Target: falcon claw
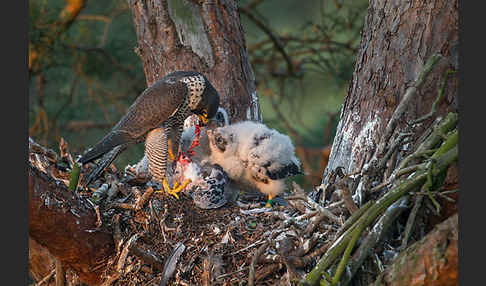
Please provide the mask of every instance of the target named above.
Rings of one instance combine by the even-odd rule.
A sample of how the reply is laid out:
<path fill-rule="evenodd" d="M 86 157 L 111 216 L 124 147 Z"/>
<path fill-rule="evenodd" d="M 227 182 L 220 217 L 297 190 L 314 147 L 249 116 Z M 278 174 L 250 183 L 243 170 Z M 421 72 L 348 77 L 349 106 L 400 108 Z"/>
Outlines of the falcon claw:
<path fill-rule="evenodd" d="M 182 185 L 179 184 L 179 182 L 176 182 L 173 187 L 173 188 L 170 187 L 166 179 L 164 179 L 163 182 L 163 187 L 166 192 L 171 195 L 172 195 L 178 199 L 179 199 L 179 197 L 177 193 L 181 192 L 191 181 L 190 179 L 186 179 Z"/>

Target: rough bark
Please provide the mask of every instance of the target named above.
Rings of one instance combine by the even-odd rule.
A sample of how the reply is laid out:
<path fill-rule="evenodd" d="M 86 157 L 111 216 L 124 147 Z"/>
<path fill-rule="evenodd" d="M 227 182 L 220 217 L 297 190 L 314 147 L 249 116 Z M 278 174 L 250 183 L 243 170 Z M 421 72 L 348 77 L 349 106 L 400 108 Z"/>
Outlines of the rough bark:
<path fill-rule="evenodd" d="M 250 65 L 243 31 L 237 8 L 236 1 L 228 0 L 215 1 L 161 0 L 137 1 L 129 1 L 133 14 L 138 40 L 138 46 L 135 50 L 141 56 L 148 85 L 167 74 L 177 70 L 193 70 L 201 72 L 211 81 L 221 96 L 221 104 L 228 112 L 231 119 L 237 121 L 246 119 L 261 120 L 261 114 L 257 96 L 254 75 Z"/>
<path fill-rule="evenodd" d="M 342 110 L 328 165 L 323 175 L 323 183 L 328 183 L 328 173 L 340 166 L 344 167 L 346 173 L 352 173 L 359 170 L 367 160 L 366 156 L 374 152 L 389 120 L 408 87 L 412 84 L 423 69 L 425 63 L 432 54 L 441 53 L 444 57 L 432 71 L 407 109 L 397 128 L 401 130 L 409 122 L 429 112 L 440 88 L 446 71 L 458 69 L 458 2 L 442 0 L 426 1 L 397 1 L 371 0 L 368 10 L 354 72 Z M 441 116 L 457 108 L 458 78 L 453 76 L 448 79 L 445 94 L 437 107 L 437 115 L 422 123 L 416 132 L 417 136 L 430 126 L 436 116 Z"/>
<path fill-rule="evenodd" d="M 71 191 L 61 183 L 56 181 L 29 164 L 29 236 L 37 243 L 47 249 L 49 253 L 64 264 L 66 268 L 72 268 L 79 276 L 80 280 L 91 285 L 95 285 L 101 282 L 101 277 L 104 267 L 98 267 L 104 265 L 114 252 L 114 243 L 110 233 L 96 228 L 96 215 L 93 209 L 86 201 Z M 46 257 L 45 253 L 37 252 L 41 257 Z"/>
<path fill-rule="evenodd" d="M 29 273 L 35 281 L 40 281 L 50 273 L 55 267 L 55 260 L 52 256 L 45 248 L 40 245 L 34 240 L 29 237 Z M 45 285 L 50 285 L 46 283 Z"/>
<path fill-rule="evenodd" d="M 458 285 L 458 216 L 457 213 L 436 226 L 437 227 L 421 240 L 412 245 L 405 251 L 400 254 L 381 276 L 375 285 L 409 285 L 413 286 L 418 285 L 441 286 Z"/>

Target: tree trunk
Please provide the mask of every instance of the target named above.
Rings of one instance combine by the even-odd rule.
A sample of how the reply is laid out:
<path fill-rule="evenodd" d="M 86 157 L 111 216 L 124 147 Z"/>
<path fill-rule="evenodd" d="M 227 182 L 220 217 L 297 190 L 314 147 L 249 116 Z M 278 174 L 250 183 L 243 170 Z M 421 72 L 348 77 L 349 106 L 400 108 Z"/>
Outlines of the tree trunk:
<path fill-rule="evenodd" d="M 442 0 L 426 1 L 397 1 L 371 0 L 368 10 L 354 72 L 342 110 L 328 165 L 323 175 L 323 184 L 328 182 L 327 175 L 338 167 L 344 167 L 346 173 L 356 172 L 370 159 L 365 156 L 373 153 L 383 135 L 388 122 L 407 89 L 417 78 L 428 58 L 437 52 L 445 56 L 432 71 L 413 99 L 404 115 L 399 121 L 397 130 L 403 129 L 407 123 L 429 112 L 448 69 L 458 70 L 458 2 Z M 447 112 L 457 108 L 458 77 L 449 77 L 444 96 L 437 106 L 436 116 L 444 116 Z M 423 123 L 416 132 L 418 136 L 429 127 L 435 116 Z"/>
<path fill-rule="evenodd" d="M 221 96 L 221 104 L 228 112 L 231 119 L 236 121 L 248 119 L 261 120 L 261 113 L 256 92 L 255 78 L 249 62 L 245 39 L 238 12 L 236 2 L 231 0 L 221 1 L 158 0 L 138 1 L 129 1 L 134 18 L 138 40 L 138 46 L 135 50 L 142 59 L 148 86 L 160 78 L 171 72 L 178 70 L 193 70 L 201 72 L 211 81 Z"/>
<path fill-rule="evenodd" d="M 400 254 L 378 279 L 375 285 L 408 285 L 413 286 L 417 285 L 442 286 L 449 286 L 458 285 L 458 215 L 456 214 L 445 221 L 437 225 L 436 228 L 421 240 L 410 246 L 407 250 Z"/>
<path fill-rule="evenodd" d="M 450 75 L 458 69 L 458 2 L 442 0 L 424 1 L 415 0 L 405 1 L 370 0 L 354 71 L 342 109 L 328 164 L 322 178 L 323 187 L 333 185 L 338 170 L 342 170 L 345 174 L 355 174 L 352 193 L 354 201 L 358 203 L 358 207 L 367 200 L 376 199 L 378 192 L 371 191 L 374 187 L 383 186 L 375 190 L 386 190 L 394 176 L 389 176 L 400 167 L 401 159 L 413 153 L 436 121 L 453 111 L 457 111 L 458 91 L 458 76 Z M 423 216 L 424 221 L 419 223 L 422 230 L 428 231 L 437 223 L 446 219 L 455 206 L 448 210 L 442 205 L 441 216 L 431 219 L 434 215 Z M 458 181 L 457 177 L 458 167 L 449 168 L 443 189 L 457 185 Z M 400 134 L 411 133 L 406 144 L 395 144 Z M 420 271 L 410 272 L 409 281 L 422 279 Z M 433 252 L 419 252 L 426 263 L 432 259 Z M 451 252 L 449 259 L 457 259 L 457 252 Z M 399 283 L 397 279 L 392 285 L 412 285 L 408 283 Z M 326 194 L 318 199 L 325 205 Z M 439 59 L 429 68 L 430 59 Z M 413 122 L 418 119 L 431 114 L 420 122 Z M 403 263 L 410 265 L 415 261 L 411 260 Z M 433 149 L 439 147 L 434 145 L 425 149 Z M 413 256 L 404 256 L 407 260 Z M 443 91 L 441 98 L 437 96 Z"/>

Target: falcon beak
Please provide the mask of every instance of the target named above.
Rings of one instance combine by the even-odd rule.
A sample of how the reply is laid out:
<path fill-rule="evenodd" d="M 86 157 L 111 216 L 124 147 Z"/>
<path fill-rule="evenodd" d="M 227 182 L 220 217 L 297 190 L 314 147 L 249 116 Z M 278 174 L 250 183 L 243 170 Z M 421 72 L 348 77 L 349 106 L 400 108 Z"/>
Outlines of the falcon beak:
<path fill-rule="evenodd" d="M 202 125 L 207 125 L 209 121 L 209 119 L 207 117 L 207 112 L 204 111 L 201 115 L 198 115 L 198 117 L 201 124 L 202 122 Z"/>

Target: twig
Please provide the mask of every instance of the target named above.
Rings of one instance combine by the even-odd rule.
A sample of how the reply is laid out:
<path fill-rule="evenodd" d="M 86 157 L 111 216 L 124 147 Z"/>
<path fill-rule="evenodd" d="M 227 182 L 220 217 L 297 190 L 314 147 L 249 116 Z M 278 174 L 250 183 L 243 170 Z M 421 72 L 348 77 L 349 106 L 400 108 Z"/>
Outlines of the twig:
<path fill-rule="evenodd" d="M 418 156 L 425 154 L 430 150 L 434 148 L 442 140 L 442 135 L 447 133 L 453 129 L 456 125 L 458 121 L 458 114 L 451 112 L 434 127 L 432 133 L 418 146 L 413 155 L 408 156 L 401 161 L 397 170 L 401 170 L 409 163 Z"/>
<path fill-rule="evenodd" d="M 412 86 L 408 87 L 403 98 L 395 110 L 387 125 L 377 150 L 376 154 L 380 155 L 384 153 L 385 148 L 397 125 L 399 121 L 402 117 L 412 99 L 415 95 L 417 91 L 421 86 L 433 68 L 439 61 L 443 56 L 439 54 L 433 54 L 427 61 L 422 72 L 421 72 L 416 80 Z"/>
<path fill-rule="evenodd" d="M 344 275 L 341 285 L 346 285 L 350 282 L 354 275 L 361 266 L 366 258 L 372 253 L 375 247 L 383 238 L 393 224 L 393 223 L 407 207 L 408 196 L 405 196 L 400 199 L 388 207 L 384 213 L 378 221 L 373 228 L 362 242 L 358 249 L 354 253 L 349 264 L 349 270 Z"/>
<path fill-rule="evenodd" d="M 358 207 L 356 205 L 353 200 L 350 192 L 348 187 L 345 182 L 341 182 L 343 183 L 339 184 L 338 189 L 341 190 L 341 195 L 345 204 L 346 207 L 350 214 L 352 214 L 357 211 Z"/>
<path fill-rule="evenodd" d="M 301 187 L 294 181 L 292 182 L 296 195 L 290 196 L 285 199 L 290 200 L 292 200 L 299 199 L 304 201 L 312 207 L 320 212 L 326 217 L 337 223 L 341 224 L 341 220 L 335 215 L 327 209 L 323 207 L 314 201 L 306 195 Z"/>
<path fill-rule="evenodd" d="M 368 225 L 380 214 L 392 204 L 406 194 L 424 184 L 427 178 L 427 172 L 425 169 L 424 171 L 418 172 L 413 176 L 409 178 L 396 187 L 390 190 L 363 214 L 362 218 L 347 230 L 343 235 L 338 238 L 320 260 L 311 272 L 307 276 L 304 280 L 300 281 L 299 285 L 317 285 L 321 279 L 322 274 L 344 250 L 351 238 L 351 233 L 356 225 Z M 433 176 L 435 176 L 446 169 L 453 162 L 458 158 L 458 149 L 456 145 L 438 158 L 436 167 L 433 171 Z"/>
<path fill-rule="evenodd" d="M 250 264 L 249 269 L 248 285 L 250 286 L 254 286 L 255 276 L 255 268 L 259 258 L 261 258 L 260 257 L 270 244 L 269 241 L 265 241 L 265 243 L 259 247 L 255 253 L 254 254 Z"/>
<path fill-rule="evenodd" d="M 121 234 L 120 224 L 119 222 L 120 214 L 115 214 L 112 219 L 113 223 L 112 222 L 113 228 L 113 238 L 115 245 L 116 250 L 116 254 L 118 255 L 122 244 L 123 244 L 123 238 Z"/>
<path fill-rule="evenodd" d="M 283 45 L 278 36 L 276 36 L 273 32 L 264 22 L 259 19 L 249 10 L 245 7 L 239 7 L 239 11 L 241 12 L 245 15 L 257 25 L 262 31 L 266 33 L 274 44 L 278 51 L 281 53 L 287 64 L 287 70 L 289 75 L 293 75 L 295 74 L 294 69 L 292 62 L 290 58 L 286 52 Z"/>
<path fill-rule="evenodd" d="M 258 245 L 265 243 L 265 241 L 264 240 L 260 240 L 258 241 L 257 241 L 249 245 L 248 246 L 241 249 L 232 253 L 231 254 L 231 255 L 235 255 L 236 254 L 244 251 Z"/>
<path fill-rule="evenodd" d="M 135 210 L 135 205 L 130 203 L 123 203 L 113 202 L 109 204 L 107 208 L 113 208 L 129 210 Z"/>
<path fill-rule="evenodd" d="M 249 268 L 247 267 L 242 267 L 244 268 L 228 273 L 222 274 L 216 277 L 215 280 L 221 279 L 232 275 L 240 272 L 245 271 Z"/>
<path fill-rule="evenodd" d="M 159 256 L 154 253 L 150 250 L 145 250 L 140 247 L 136 244 L 132 244 L 129 248 L 130 252 L 135 255 L 139 257 L 144 261 L 149 264 L 153 266 L 160 271 L 163 271 L 164 269 L 163 263 Z"/>
<path fill-rule="evenodd" d="M 353 249 L 358 239 L 366 226 L 364 223 L 363 224 L 359 224 L 354 230 L 351 238 L 345 250 L 341 260 L 339 263 L 334 276 L 333 277 L 331 281 L 331 286 L 332 286 L 336 285 L 339 281 L 342 274 L 350 256 L 351 252 Z M 366 214 L 360 219 L 366 220 Z"/>
<path fill-rule="evenodd" d="M 326 216 L 323 213 L 319 212 L 319 214 L 311 219 L 302 234 L 305 235 L 312 233 L 313 233 L 314 230 Z"/>
<path fill-rule="evenodd" d="M 442 83 L 442 85 L 438 92 L 438 96 L 437 97 L 433 103 L 431 109 L 429 113 L 419 118 L 412 122 L 412 125 L 415 125 L 424 121 L 431 117 L 435 114 L 436 110 L 436 106 L 443 96 L 447 83 L 448 77 L 456 71 L 449 69 L 446 73 Z"/>
<path fill-rule="evenodd" d="M 134 244 L 142 235 L 142 233 L 136 233 L 126 242 L 124 247 L 122 251 L 118 260 L 117 266 L 116 268 L 118 273 L 122 274 L 125 265 L 126 259 L 129 253 L 129 250 L 132 244 Z"/>
<path fill-rule="evenodd" d="M 407 221 L 403 236 L 401 245 L 399 248 L 400 251 L 405 249 L 408 243 L 408 240 L 413 228 L 416 216 L 421 205 L 424 195 L 418 195 L 415 200 L 414 205 L 408 218 Z"/>
<path fill-rule="evenodd" d="M 49 281 L 53 276 L 56 272 L 56 268 L 55 267 L 52 271 L 41 280 L 37 283 L 36 282 L 35 286 L 40 286 L 45 283 Z"/>
<path fill-rule="evenodd" d="M 348 218 L 345 222 L 337 232 L 335 236 L 338 237 L 343 233 L 359 219 L 368 209 L 370 207 L 374 204 L 374 200 L 370 200 L 362 206 Z"/>
<path fill-rule="evenodd" d="M 102 223 L 99 207 L 98 205 L 95 205 L 94 208 L 96 215 L 97 219 L 96 226 L 97 228 L 101 227 Z"/>
<path fill-rule="evenodd" d="M 135 210 L 137 211 L 141 209 L 142 209 L 143 206 L 148 200 L 152 195 L 154 193 L 154 189 L 151 187 L 149 187 L 137 201 L 135 205 Z"/>

